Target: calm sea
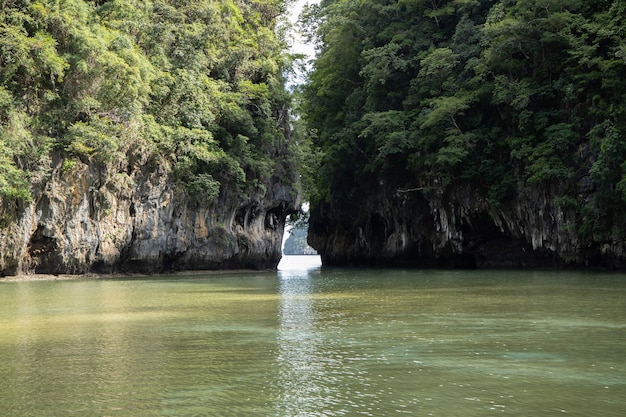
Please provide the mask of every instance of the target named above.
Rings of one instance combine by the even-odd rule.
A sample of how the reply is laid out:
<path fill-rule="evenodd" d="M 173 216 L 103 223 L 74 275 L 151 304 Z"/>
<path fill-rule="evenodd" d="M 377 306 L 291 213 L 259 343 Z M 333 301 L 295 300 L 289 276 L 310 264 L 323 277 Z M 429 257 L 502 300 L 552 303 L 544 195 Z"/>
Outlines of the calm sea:
<path fill-rule="evenodd" d="M 626 416 L 626 275 L 576 272 L 387 270 L 319 268 L 319 257 L 285 257 L 277 272 L 200 274 L 135 278 L 124 277 L 59 281 L 0 282 L 0 416 L 280 416 L 492 416 Z"/>

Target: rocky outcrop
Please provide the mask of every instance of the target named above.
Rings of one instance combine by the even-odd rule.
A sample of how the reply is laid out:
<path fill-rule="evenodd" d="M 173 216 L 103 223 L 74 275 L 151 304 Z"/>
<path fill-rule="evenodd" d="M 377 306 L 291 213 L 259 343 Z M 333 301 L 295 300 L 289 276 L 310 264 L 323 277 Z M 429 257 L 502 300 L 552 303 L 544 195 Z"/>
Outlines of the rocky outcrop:
<path fill-rule="evenodd" d="M 281 258 L 281 245 L 286 216 L 295 210 L 299 203 L 292 179 L 280 179 L 276 177 L 255 192 L 244 193 L 223 189 L 217 201 L 202 205 L 189 198 L 174 181 L 165 164 L 154 163 L 147 158 L 124 167 L 113 164 L 87 164 L 78 162 L 69 168 L 59 159 L 51 165 L 47 175 L 33 181 L 33 201 L 27 204 L 16 202 L 0 202 L 0 276 L 25 273 L 74 274 L 89 272 L 155 272 L 189 269 L 274 269 Z"/>
<path fill-rule="evenodd" d="M 382 181 L 378 189 L 357 202 L 334 206 L 326 203 L 312 208 L 307 242 L 321 254 L 323 264 L 331 266 L 379 266 L 475 268 L 579 267 L 626 269 L 626 233 L 616 224 L 610 234 L 610 238 L 601 241 L 583 242 L 576 233 L 576 220 L 557 203 L 558 190 L 539 187 L 523 190 L 504 207 L 493 209 L 482 195 L 470 185 L 458 185 L 436 190 L 418 189 L 389 192 Z"/>

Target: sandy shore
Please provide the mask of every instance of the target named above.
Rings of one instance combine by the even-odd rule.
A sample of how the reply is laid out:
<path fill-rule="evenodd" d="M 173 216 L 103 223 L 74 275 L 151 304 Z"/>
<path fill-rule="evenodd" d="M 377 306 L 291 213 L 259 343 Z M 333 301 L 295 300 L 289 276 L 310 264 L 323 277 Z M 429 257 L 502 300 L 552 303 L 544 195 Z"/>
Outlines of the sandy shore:
<path fill-rule="evenodd" d="M 85 278 L 97 278 L 102 277 L 101 275 L 89 274 L 72 275 L 66 274 L 59 275 L 41 274 L 29 274 L 27 275 L 21 275 L 0 277 L 0 283 L 5 282 L 12 282 L 35 281 L 50 281 L 73 280 Z"/>
<path fill-rule="evenodd" d="M 47 274 L 25 274 L 21 275 L 0 277 L 0 283 L 5 282 L 49 281 L 61 281 L 85 279 L 122 279 L 127 278 L 140 279 L 161 278 L 185 276 L 206 275 L 244 274 L 261 273 L 276 272 L 276 270 L 259 270 L 240 269 L 236 270 L 198 270 L 178 271 L 150 274 L 130 273 L 98 274 L 94 273 L 76 274 L 61 274 L 57 275 Z"/>

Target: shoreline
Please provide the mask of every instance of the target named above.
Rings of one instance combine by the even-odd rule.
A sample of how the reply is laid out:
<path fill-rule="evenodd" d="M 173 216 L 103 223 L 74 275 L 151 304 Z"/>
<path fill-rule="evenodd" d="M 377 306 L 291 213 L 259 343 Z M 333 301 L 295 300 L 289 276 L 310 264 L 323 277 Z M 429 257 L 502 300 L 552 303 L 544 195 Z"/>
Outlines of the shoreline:
<path fill-rule="evenodd" d="M 227 269 L 223 270 L 189 270 L 165 272 L 147 273 L 113 273 L 109 274 L 103 273 L 95 273 L 91 272 L 79 274 L 24 274 L 0 277 L 0 284 L 4 282 L 26 282 L 49 281 L 65 281 L 85 279 L 122 279 L 126 278 L 131 279 L 141 279 L 160 278 L 186 276 L 209 275 L 244 274 L 261 273 L 276 272 L 276 269 L 266 269 L 262 270 L 246 269 Z"/>
<path fill-rule="evenodd" d="M 20 282 L 43 281 L 64 281 L 86 279 L 140 279 L 161 278 L 183 276 L 209 275 L 244 274 L 278 272 L 277 268 L 273 269 L 230 269 L 208 270 L 186 270 L 164 271 L 151 273 L 131 272 L 126 273 L 122 272 L 104 273 L 89 272 L 77 274 L 38 274 L 40 273 L 0 276 L 0 284 L 3 282 Z M 318 255 L 300 254 L 302 255 L 282 255 L 281 262 L 285 257 L 310 256 L 320 256 Z"/>

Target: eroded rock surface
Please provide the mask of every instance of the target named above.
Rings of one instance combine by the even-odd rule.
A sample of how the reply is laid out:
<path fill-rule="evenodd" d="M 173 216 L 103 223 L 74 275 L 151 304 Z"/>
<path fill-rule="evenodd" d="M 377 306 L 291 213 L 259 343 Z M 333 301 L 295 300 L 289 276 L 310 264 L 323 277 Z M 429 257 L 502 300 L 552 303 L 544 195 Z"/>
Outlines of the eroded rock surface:
<path fill-rule="evenodd" d="M 125 169 L 111 165 L 86 164 L 80 163 L 68 172 L 63 172 L 59 160 L 48 176 L 34 181 L 32 203 L 3 202 L 0 242 L 0 276 L 27 273 L 72 274 L 90 272 L 155 272 L 190 269 L 274 269 L 279 262 L 285 219 L 300 203 L 291 182 L 274 177 L 270 182 L 244 198 L 240 193 L 223 190 L 218 200 L 204 206 L 192 201 L 172 179 L 171 175 L 162 165 L 141 161 Z"/>
<path fill-rule="evenodd" d="M 490 208 L 485 198 L 468 185 L 449 187 L 444 190 L 413 190 L 409 192 L 389 192 L 382 183 L 377 191 L 350 204 L 333 206 L 325 204 L 312 208 L 308 241 L 320 254 L 325 265 L 340 266 L 377 266 L 467 268 L 584 267 L 618 269 L 626 269 L 626 241 L 623 231 L 617 223 L 612 233 L 613 238 L 602 241 L 584 242 L 576 235 L 574 220 L 555 201 L 554 190 L 538 188 L 524 190 L 506 206 L 495 210 Z"/>

